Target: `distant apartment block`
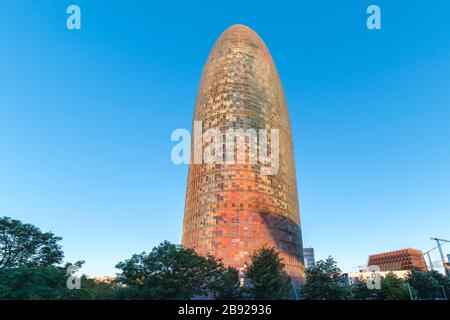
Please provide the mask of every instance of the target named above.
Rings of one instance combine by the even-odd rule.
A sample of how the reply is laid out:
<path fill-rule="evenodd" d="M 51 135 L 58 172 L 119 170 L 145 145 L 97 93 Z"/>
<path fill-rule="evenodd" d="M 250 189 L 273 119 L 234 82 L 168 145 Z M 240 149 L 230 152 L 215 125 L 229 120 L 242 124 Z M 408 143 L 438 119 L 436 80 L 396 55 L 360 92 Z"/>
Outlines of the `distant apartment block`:
<path fill-rule="evenodd" d="M 371 255 L 369 257 L 368 266 L 372 266 L 374 265 L 379 267 L 381 271 L 389 271 L 412 270 L 427 271 L 427 267 L 424 259 L 423 254 L 420 250 L 409 248 L 405 249 L 394 251 Z"/>
<path fill-rule="evenodd" d="M 303 252 L 304 258 L 305 268 L 309 268 L 313 266 L 314 266 L 315 262 L 314 251 L 314 249 L 310 247 L 311 248 L 303 248 Z"/>

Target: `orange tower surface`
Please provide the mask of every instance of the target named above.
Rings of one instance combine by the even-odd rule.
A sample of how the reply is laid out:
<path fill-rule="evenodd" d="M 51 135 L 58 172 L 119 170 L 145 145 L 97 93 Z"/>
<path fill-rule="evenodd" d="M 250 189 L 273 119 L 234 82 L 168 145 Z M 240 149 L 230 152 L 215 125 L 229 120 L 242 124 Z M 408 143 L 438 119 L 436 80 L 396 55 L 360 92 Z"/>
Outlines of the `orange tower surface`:
<path fill-rule="evenodd" d="M 225 264 L 243 271 L 253 251 L 266 245 L 277 249 L 283 259 L 288 274 L 295 280 L 303 281 L 304 268 L 301 230 L 292 135 L 287 106 L 281 82 L 273 60 L 264 42 L 254 31 L 244 25 L 234 25 L 226 30 L 220 37 L 212 49 L 203 70 L 195 107 L 194 120 L 202 122 L 202 133 L 209 129 L 216 128 L 223 132 L 227 129 L 279 129 L 279 155 L 278 170 L 273 174 L 264 174 L 260 163 L 223 164 L 193 163 L 194 136 L 191 147 L 191 163 L 189 168 L 182 239 L 182 245 L 192 248 L 200 254 L 211 254 L 221 259 Z M 249 141 L 245 140 L 245 149 L 249 151 Z"/>

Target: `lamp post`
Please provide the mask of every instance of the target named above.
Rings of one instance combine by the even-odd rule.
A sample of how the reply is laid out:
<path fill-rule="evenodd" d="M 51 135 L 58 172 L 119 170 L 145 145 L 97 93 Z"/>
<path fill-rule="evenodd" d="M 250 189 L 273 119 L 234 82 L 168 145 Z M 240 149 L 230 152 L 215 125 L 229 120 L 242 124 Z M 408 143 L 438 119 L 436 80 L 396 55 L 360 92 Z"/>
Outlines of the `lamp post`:
<path fill-rule="evenodd" d="M 437 243 L 437 245 L 441 258 L 445 273 L 447 277 L 450 277 L 449 271 L 445 262 L 444 254 L 443 253 L 442 248 L 441 241 L 444 243 L 450 242 L 449 240 L 440 239 L 435 237 L 431 237 L 431 239 L 436 241 Z"/>

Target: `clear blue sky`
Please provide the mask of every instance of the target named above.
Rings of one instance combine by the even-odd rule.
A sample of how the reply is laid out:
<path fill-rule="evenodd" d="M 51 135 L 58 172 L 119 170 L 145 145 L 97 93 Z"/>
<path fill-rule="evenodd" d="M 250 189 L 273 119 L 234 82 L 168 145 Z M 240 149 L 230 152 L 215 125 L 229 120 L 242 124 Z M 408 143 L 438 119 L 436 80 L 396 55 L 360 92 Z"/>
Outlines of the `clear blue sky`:
<path fill-rule="evenodd" d="M 19 219 L 61 236 L 67 261 L 86 260 L 83 271 L 91 275 L 115 274 L 114 265 L 134 253 L 150 249 L 165 239 L 180 243 L 188 167 L 173 165 L 170 159 L 172 131 L 177 128 L 190 128 L 197 89 L 203 65 L 212 46 L 223 30 L 236 22 L 250 26 L 263 38 L 274 58 L 284 85 L 292 123 L 302 217 L 304 244 L 315 248 L 318 259 L 333 255 L 343 270 L 350 271 L 367 261 L 367 254 L 408 247 L 425 250 L 435 246 L 428 236 L 450 237 L 450 18 L 450 2 L 446 0 L 414 1 L 225 1 L 101 1 L 49 0 L 43 1 L 1 0 L 0 9 L 0 214 Z M 366 27 L 366 7 L 373 3 L 380 5 L 382 12 L 382 30 L 370 32 Z M 66 27 L 66 7 L 71 4 L 79 4 L 82 11 L 82 31 L 69 31 Z"/>

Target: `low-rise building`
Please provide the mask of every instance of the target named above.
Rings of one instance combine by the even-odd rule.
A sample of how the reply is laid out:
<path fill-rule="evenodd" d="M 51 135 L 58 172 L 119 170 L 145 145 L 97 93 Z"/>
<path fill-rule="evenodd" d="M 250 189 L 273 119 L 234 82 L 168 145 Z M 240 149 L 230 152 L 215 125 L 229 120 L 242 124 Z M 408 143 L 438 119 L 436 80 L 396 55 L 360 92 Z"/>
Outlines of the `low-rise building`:
<path fill-rule="evenodd" d="M 365 281 L 373 277 L 373 272 L 368 270 L 362 270 L 358 272 L 350 272 L 346 275 L 348 279 L 349 284 L 353 284 L 356 280 Z M 377 274 L 380 278 L 384 278 L 387 274 L 392 273 L 398 277 L 398 278 L 405 279 L 410 273 L 410 271 L 406 270 L 401 270 L 399 271 L 378 271 Z"/>

